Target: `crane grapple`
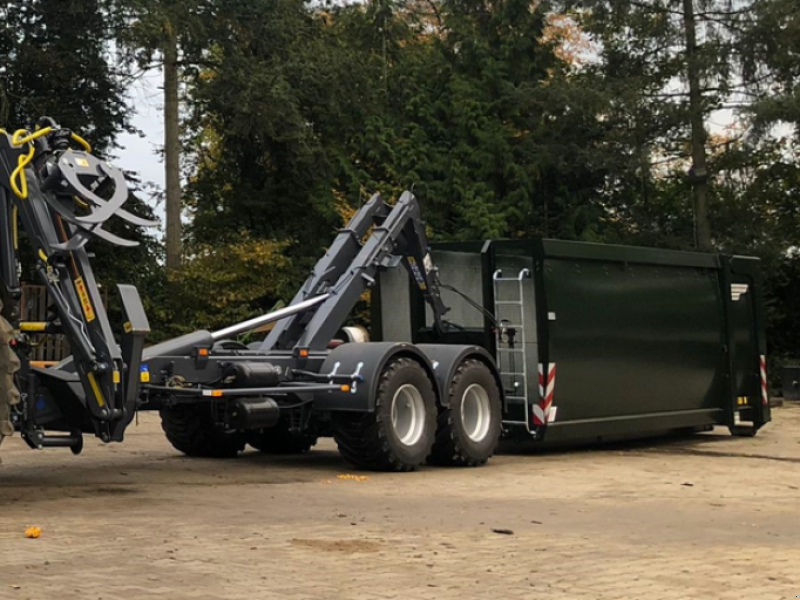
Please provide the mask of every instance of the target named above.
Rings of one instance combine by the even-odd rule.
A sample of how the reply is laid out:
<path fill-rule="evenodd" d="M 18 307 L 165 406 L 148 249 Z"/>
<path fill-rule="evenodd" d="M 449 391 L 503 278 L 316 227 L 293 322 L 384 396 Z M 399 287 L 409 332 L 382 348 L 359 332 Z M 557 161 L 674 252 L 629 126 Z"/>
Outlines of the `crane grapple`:
<path fill-rule="evenodd" d="M 125 285 L 120 291 L 126 318 L 122 347 L 117 343 L 96 282 L 86 245 L 92 238 L 123 247 L 135 246 L 137 242 L 123 239 L 103 227 L 114 216 L 138 226 L 154 226 L 155 222 L 135 215 L 122 208 L 130 195 L 123 172 L 91 154 L 91 148 L 80 136 L 44 117 L 33 132 L 22 129 L 11 134 L 0 132 L 0 271 L 5 337 L 2 341 L 3 353 L 11 346 L 22 362 L 17 378 L 22 399 L 0 416 L 7 432 L 9 416 L 31 447 L 68 446 L 79 452 L 84 431 L 91 431 L 105 441 L 118 440 L 134 412 L 138 393 L 138 379 L 129 378 L 131 366 L 138 363 L 148 326 L 136 289 Z M 32 323 L 20 321 L 19 247 L 18 227 L 24 230 L 34 255 L 34 271 L 53 305 L 48 321 Z M 73 353 L 71 359 L 54 368 L 44 369 L 31 365 L 28 356 L 34 337 L 62 332 L 67 338 Z M 13 397 L 7 381 L 0 397 Z M 51 435 L 45 431 L 60 431 L 66 435 Z"/>

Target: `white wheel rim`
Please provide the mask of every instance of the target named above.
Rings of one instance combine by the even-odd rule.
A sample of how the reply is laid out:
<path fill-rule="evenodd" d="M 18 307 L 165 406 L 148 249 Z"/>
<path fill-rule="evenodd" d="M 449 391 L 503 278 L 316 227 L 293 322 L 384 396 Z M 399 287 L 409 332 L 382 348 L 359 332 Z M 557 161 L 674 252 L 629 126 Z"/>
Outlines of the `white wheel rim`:
<path fill-rule="evenodd" d="M 424 400 L 419 390 L 413 384 L 404 384 L 396 391 L 392 400 L 391 419 L 394 431 L 402 444 L 408 446 L 412 446 L 420 440 L 424 432 L 426 411 Z"/>
<path fill-rule="evenodd" d="M 480 384 L 472 384 L 465 391 L 462 398 L 461 411 L 461 419 L 464 430 L 469 439 L 475 442 L 479 442 L 485 439 L 490 429 L 491 421 L 491 406 L 488 392 Z"/>

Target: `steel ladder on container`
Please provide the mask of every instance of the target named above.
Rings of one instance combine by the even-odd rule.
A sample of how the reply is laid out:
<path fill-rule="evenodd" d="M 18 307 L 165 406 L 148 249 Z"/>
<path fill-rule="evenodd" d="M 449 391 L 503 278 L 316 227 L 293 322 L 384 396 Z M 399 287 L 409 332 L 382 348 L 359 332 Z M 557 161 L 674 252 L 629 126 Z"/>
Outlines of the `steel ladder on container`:
<path fill-rule="evenodd" d="M 493 275 L 495 317 L 498 324 L 496 331 L 496 343 L 497 361 L 505 391 L 506 400 L 509 405 L 520 404 L 524 407 L 525 419 L 521 421 L 516 419 L 506 420 L 507 424 L 523 425 L 530 431 L 529 415 L 531 414 L 529 403 L 525 326 L 525 306 L 524 281 L 530 277 L 530 269 L 524 268 L 514 278 L 504 278 L 501 270 L 497 270 Z"/>

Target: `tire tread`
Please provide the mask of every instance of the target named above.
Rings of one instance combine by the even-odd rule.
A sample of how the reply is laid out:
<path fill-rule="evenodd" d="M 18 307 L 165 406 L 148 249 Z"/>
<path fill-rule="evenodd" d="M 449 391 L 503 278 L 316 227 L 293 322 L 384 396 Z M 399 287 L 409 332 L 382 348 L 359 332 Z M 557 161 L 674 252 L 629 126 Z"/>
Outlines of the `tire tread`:
<path fill-rule="evenodd" d="M 162 428 L 170 444 L 179 451 L 191 457 L 218 458 L 232 458 L 237 456 L 244 447 L 245 443 L 244 435 L 238 432 L 227 433 L 219 429 L 213 421 L 210 412 L 206 415 L 203 410 L 206 406 L 177 406 L 160 410 Z"/>
<path fill-rule="evenodd" d="M 357 468 L 365 470 L 404 472 L 415 470 L 416 465 L 410 465 L 402 460 L 393 452 L 382 423 L 380 407 L 386 402 L 390 400 L 387 396 L 387 389 L 396 372 L 404 368 L 415 368 L 425 373 L 419 363 L 409 358 L 401 357 L 391 361 L 381 374 L 377 390 L 375 411 L 367 413 L 348 413 L 342 412 L 334 414 L 334 437 L 341 455 Z M 429 444 L 433 445 L 433 435 Z M 430 446 L 425 454 L 430 454 Z"/>
<path fill-rule="evenodd" d="M 459 364 L 448 391 L 451 397 L 448 408 L 440 405 L 437 420 L 437 429 L 435 441 L 431 455 L 428 462 L 440 466 L 478 467 L 487 463 L 491 455 L 478 459 L 471 456 L 462 442 L 455 433 L 455 420 L 458 416 L 453 408 L 453 392 L 459 385 L 464 376 L 470 369 L 479 368 L 488 371 L 487 367 L 482 361 L 475 359 L 468 359 Z"/>

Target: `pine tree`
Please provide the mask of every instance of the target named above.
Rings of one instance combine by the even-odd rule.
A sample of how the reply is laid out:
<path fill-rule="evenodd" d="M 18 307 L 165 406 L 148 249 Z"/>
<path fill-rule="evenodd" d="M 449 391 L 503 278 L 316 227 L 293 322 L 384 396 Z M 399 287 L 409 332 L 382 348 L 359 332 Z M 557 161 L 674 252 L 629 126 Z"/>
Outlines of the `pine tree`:
<path fill-rule="evenodd" d="M 757 128 L 763 132 L 773 125 L 783 123 L 793 126 L 796 139 L 800 141 L 800 57 L 800 14 L 795 0 L 758 0 L 753 7 L 754 16 L 751 24 L 742 37 L 739 49 L 745 60 L 745 77 L 757 99 L 752 108 Z"/>
<path fill-rule="evenodd" d="M 739 109 L 745 89 L 742 77 L 744 62 L 736 50 L 741 30 L 752 20 L 752 2 L 697 0 L 653 0 L 638 2 L 618 0 L 584 0 L 570 3 L 584 27 L 598 41 L 600 62 L 593 70 L 607 90 L 609 101 L 606 117 L 620 133 L 622 147 L 626 149 L 631 159 L 628 165 L 620 164 L 617 172 L 620 179 L 613 187 L 624 190 L 617 203 L 625 216 L 635 220 L 636 205 L 648 198 L 654 187 L 653 176 L 665 171 L 676 174 L 669 166 L 688 161 L 683 175 L 692 193 L 693 246 L 708 250 L 716 243 L 711 216 L 714 174 L 709 170 L 708 157 L 714 150 L 709 137 L 708 122 L 710 116 L 722 108 Z"/>
<path fill-rule="evenodd" d="M 125 102 L 121 73 L 116 70 L 106 41 L 110 37 L 109 24 L 105 18 L 100 0 L 32 0 L 28 2 L 6 3 L 0 6 L 0 128 L 31 127 L 40 116 L 50 116 L 63 125 L 79 132 L 100 151 L 111 145 L 116 134 L 127 126 L 129 110 Z"/>
<path fill-rule="evenodd" d="M 361 187 L 393 191 L 412 186 L 425 205 L 427 219 L 440 239 L 469 239 L 539 234 L 588 239 L 601 235 L 590 194 L 602 178 L 589 157 L 597 129 L 593 94 L 568 84 L 570 65 L 558 56 L 557 45 L 547 37 L 549 11 L 545 2 L 534 6 L 525 1 L 487 2 L 461 0 L 441 3 L 371 3 L 366 6 L 351 6 L 334 13 L 333 30 L 361 53 L 361 72 L 380 84 L 372 87 L 380 91 L 366 100 L 370 110 L 345 157 L 346 176 L 341 177 L 351 198 Z"/>
<path fill-rule="evenodd" d="M 183 72 L 194 69 L 204 53 L 206 22 L 214 19 L 214 7 L 208 2 L 190 2 L 182 0 L 110 0 L 115 19 L 122 25 L 117 38 L 128 52 L 129 59 L 133 59 L 145 70 L 160 67 L 163 74 L 164 104 L 164 154 L 165 176 L 166 230 L 165 240 L 167 269 L 173 271 L 179 270 L 182 263 L 183 227 L 182 223 L 183 197 L 181 178 L 181 156 L 182 152 L 180 102 L 180 84 Z"/>
<path fill-rule="evenodd" d="M 347 75 L 335 63 L 335 40 L 324 40 L 322 23 L 298 0 L 259 0 L 244 2 L 224 2 L 225 8 L 207 36 L 210 50 L 202 67 L 190 81 L 188 93 L 192 101 L 191 128 L 195 131 L 193 164 L 196 169 L 187 193 L 191 219 L 188 243 L 232 242 L 243 229 L 265 239 L 295 239 L 314 254 L 338 222 L 330 180 L 332 155 L 326 152 L 320 133 L 323 122 L 331 123 L 344 116 L 339 112 L 355 109 L 337 102 L 336 92 L 348 86 Z"/>

